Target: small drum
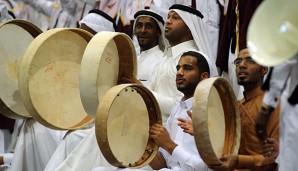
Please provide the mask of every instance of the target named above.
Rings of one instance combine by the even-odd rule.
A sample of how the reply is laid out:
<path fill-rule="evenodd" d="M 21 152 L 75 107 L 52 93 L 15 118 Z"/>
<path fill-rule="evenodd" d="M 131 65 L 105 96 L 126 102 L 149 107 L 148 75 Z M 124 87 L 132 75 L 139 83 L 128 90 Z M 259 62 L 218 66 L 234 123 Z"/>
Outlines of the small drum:
<path fill-rule="evenodd" d="M 114 86 L 118 84 L 118 78 L 121 78 L 122 76 L 131 77 L 136 77 L 137 73 L 137 62 L 135 49 L 132 41 L 127 35 L 123 33 L 107 32 L 99 32 L 91 39 L 86 48 L 82 61 L 81 65 L 80 80 L 80 88 L 81 98 L 85 111 L 91 116 L 95 118 L 97 108 L 101 98 L 107 90 Z"/>
<path fill-rule="evenodd" d="M 148 89 L 140 85 L 126 84 L 122 84 L 113 87 L 105 93 L 98 108 L 95 121 L 96 129 L 96 136 L 99 147 L 106 160 L 111 164 L 117 167 L 123 167 L 138 168 L 143 167 L 148 164 L 154 157 L 159 147 L 149 137 L 149 130 L 150 126 L 156 123 L 162 123 L 161 113 L 157 102 L 154 96 Z"/>
<path fill-rule="evenodd" d="M 27 49 L 20 63 L 19 88 L 25 106 L 34 119 L 47 127 L 57 129 L 67 129 L 71 130 L 81 128 L 94 121 L 84 110 L 80 99 L 79 84 L 80 67 L 83 54 L 88 42 L 92 39 L 92 34 L 80 29 L 60 28 L 46 31 L 35 38 Z"/>
<path fill-rule="evenodd" d="M 238 109 L 237 101 L 232 89 L 227 81 L 224 78 L 218 77 L 216 78 L 209 78 L 200 82 L 196 88 L 194 98 L 192 113 L 192 118 L 194 133 L 195 140 L 198 151 L 200 155 L 203 160 L 207 165 L 212 166 L 221 165 L 222 163 L 219 159 L 225 154 L 238 154 L 238 151 L 240 143 L 240 138 L 241 128 L 240 115 Z"/>
<path fill-rule="evenodd" d="M 1 77 L 0 86 L 0 113 L 8 117 L 15 119 L 22 119 L 32 117 L 27 111 L 21 99 L 18 84 L 19 65 L 19 61 L 25 52 L 25 51 L 34 38 L 43 32 L 37 27 L 28 21 L 22 20 L 11 20 L 1 24 L 0 27 L 0 79 Z"/>

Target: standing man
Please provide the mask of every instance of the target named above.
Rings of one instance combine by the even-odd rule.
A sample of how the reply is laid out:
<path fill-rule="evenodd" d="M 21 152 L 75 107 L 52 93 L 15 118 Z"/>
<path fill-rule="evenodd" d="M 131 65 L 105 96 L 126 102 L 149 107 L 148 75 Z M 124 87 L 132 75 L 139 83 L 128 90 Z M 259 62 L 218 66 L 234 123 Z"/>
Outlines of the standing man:
<path fill-rule="evenodd" d="M 202 20 L 203 16 L 200 12 L 190 7 L 176 4 L 171 6 L 168 14 L 166 23 L 165 28 L 165 37 L 169 40 L 170 47 L 166 48 L 164 56 L 153 77 L 149 88 L 152 90 L 160 106 L 163 117 L 163 121 L 166 121 L 169 116 L 172 107 L 182 98 L 183 94 L 176 89 L 175 82 L 175 68 L 179 60 L 182 53 L 189 50 L 198 51 L 205 57 L 209 65 L 210 69 L 210 76 L 218 76 L 214 61 L 213 61 L 207 56 L 211 56 L 210 45 L 204 27 Z"/>
<path fill-rule="evenodd" d="M 166 44 L 166 40 L 164 36 L 164 28 L 163 30 L 164 22 L 161 16 L 150 10 L 140 10 L 134 15 L 135 19 L 134 28 L 134 34 L 136 35 L 140 49 L 140 55 L 137 57 L 138 61 L 138 78 L 147 88 L 153 73 L 154 73 L 157 66 L 160 62 L 162 58 L 164 49 Z"/>

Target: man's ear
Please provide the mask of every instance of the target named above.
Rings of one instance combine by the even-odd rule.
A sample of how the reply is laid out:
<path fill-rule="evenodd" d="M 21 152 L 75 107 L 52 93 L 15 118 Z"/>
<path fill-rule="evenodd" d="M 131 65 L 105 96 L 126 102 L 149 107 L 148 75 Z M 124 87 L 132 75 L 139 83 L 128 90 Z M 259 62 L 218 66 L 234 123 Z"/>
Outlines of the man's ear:
<path fill-rule="evenodd" d="M 262 66 L 261 71 L 262 76 L 266 75 L 268 72 L 268 67 L 266 67 Z"/>
<path fill-rule="evenodd" d="M 208 72 L 203 72 L 201 75 L 201 80 L 209 78 L 209 76 Z"/>

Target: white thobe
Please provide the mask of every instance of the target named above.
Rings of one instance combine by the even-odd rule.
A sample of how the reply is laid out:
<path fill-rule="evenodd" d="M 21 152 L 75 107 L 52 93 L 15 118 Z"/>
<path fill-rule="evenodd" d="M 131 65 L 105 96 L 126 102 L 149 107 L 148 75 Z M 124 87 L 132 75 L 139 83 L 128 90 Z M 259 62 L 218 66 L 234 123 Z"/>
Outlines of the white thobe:
<path fill-rule="evenodd" d="M 138 57 L 138 66 L 137 64 L 138 70 L 138 79 L 142 82 L 144 86 L 148 87 L 149 85 L 149 83 L 152 78 L 152 76 L 155 71 L 157 66 L 160 62 L 162 58 L 163 54 L 164 53 L 160 50 L 158 45 L 154 47 L 145 51 L 142 51 Z"/>
<path fill-rule="evenodd" d="M 91 131 L 92 129 L 90 128 L 94 127 L 94 123 L 90 124 L 84 129 L 69 131 L 65 136 L 61 142 L 58 146 L 51 158 L 47 164 L 45 170 L 43 171 L 52 171 L 56 169 L 68 156 L 82 141 Z"/>
<path fill-rule="evenodd" d="M 65 134 L 65 131 L 55 130 L 50 129 L 40 124 L 33 119 L 27 119 L 24 124 L 20 132 L 18 140 L 16 146 L 12 163 L 11 170 L 16 171 L 43 171 L 45 167 L 55 150 Z"/>
<path fill-rule="evenodd" d="M 163 171 L 169 170 L 176 171 L 207 171 L 208 168 L 201 158 L 198 152 L 195 142 L 194 137 L 188 134 L 183 132 L 183 130 L 178 125 L 178 118 L 183 118 L 188 120 L 192 119 L 187 115 L 187 110 L 191 111 L 193 102 L 193 98 L 182 101 L 173 108 L 170 116 L 168 120 L 167 119 L 167 124 L 166 128 L 169 133 L 171 138 L 178 146 L 173 151 L 172 155 L 160 147 L 160 151 L 166 160 L 167 165 L 169 169 L 160 169 Z"/>
<path fill-rule="evenodd" d="M 172 108 L 183 96 L 181 92 L 177 90 L 176 85 L 176 71 L 177 73 L 176 67 L 179 61 L 180 57 L 183 52 L 189 51 L 191 50 L 198 51 L 198 49 L 194 41 L 190 40 L 179 44 L 171 48 L 171 51 L 173 55 L 165 55 L 158 66 L 152 78 L 149 88 L 152 91 L 158 102 L 162 113 L 163 121 L 164 125 L 169 116 Z"/>
<path fill-rule="evenodd" d="M 277 107 L 277 102 L 275 99 L 281 98 L 280 136 L 280 151 L 277 162 L 278 162 L 280 171 L 292 171 L 297 170 L 298 166 L 297 160 L 298 148 L 297 144 L 298 140 L 298 105 L 293 105 L 289 104 L 288 99 L 291 96 L 294 89 L 298 84 L 298 55 L 280 65 L 274 67 L 270 81 L 270 87 L 269 91 L 266 91 L 262 102 L 273 107 Z M 285 84 L 286 88 L 284 90 Z"/>

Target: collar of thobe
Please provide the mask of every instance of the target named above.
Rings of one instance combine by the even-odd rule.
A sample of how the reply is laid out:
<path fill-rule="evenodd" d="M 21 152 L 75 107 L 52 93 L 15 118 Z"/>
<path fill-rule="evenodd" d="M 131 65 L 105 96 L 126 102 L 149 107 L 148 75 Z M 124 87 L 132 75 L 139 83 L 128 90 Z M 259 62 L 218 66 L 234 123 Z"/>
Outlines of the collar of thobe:
<path fill-rule="evenodd" d="M 141 56 L 149 54 L 153 54 L 157 51 L 160 51 L 159 46 L 157 45 L 147 50 L 141 52 L 140 55 Z"/>
<path fill-rule="evenodd" d="M 190 98 L 184 101 L 181 100 L 180 103 L 180 107 L 186 109 L 187 110 L 191 110 L 192 109 L 193 101 L 193 97 Z"/>

